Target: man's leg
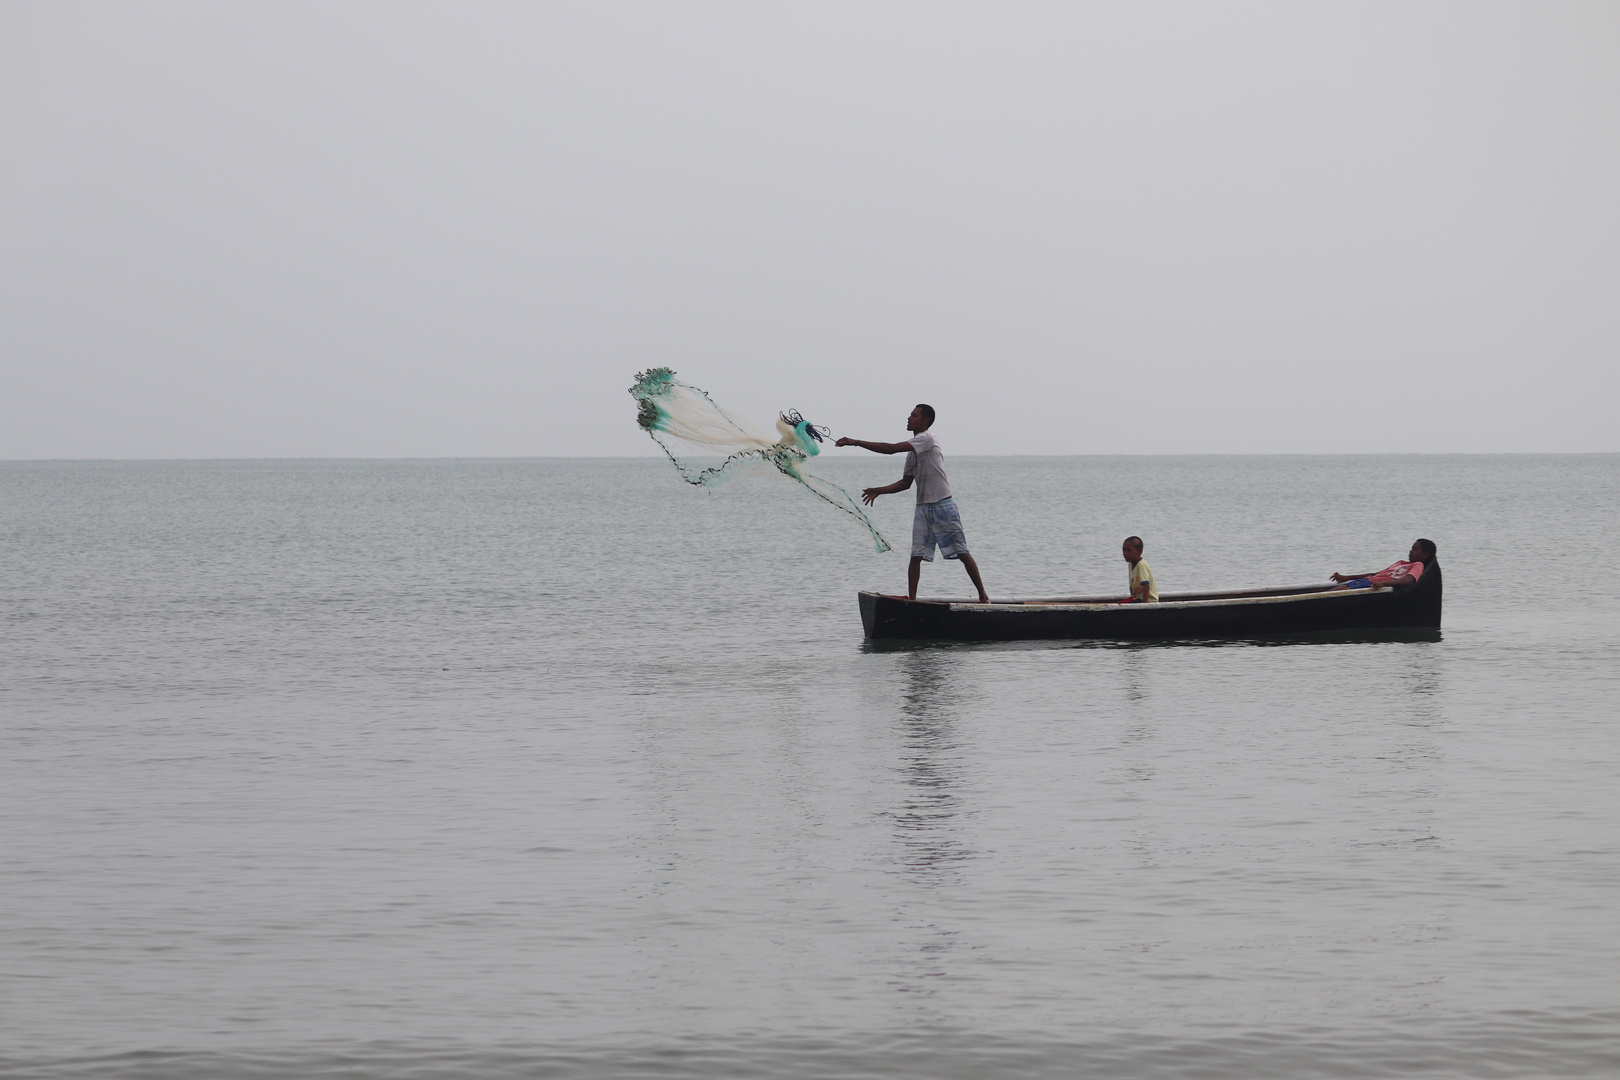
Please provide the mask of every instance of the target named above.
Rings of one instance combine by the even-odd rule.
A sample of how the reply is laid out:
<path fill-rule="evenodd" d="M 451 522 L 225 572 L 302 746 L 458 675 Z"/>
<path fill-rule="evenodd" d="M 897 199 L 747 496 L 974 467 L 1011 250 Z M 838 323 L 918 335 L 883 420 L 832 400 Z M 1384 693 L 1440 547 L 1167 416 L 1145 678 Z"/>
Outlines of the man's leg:
<path fill-rule="evenodd" d="M 916 600 L 920 577 L 920 567 L 923 561 L 922 556 L 911 556 L 908 571 L 909 599 Z"/>
<path fill-rule="evenodd" d="M 990 600 L 981 579 L 980 571 L 972 555 L 967 552 L 963 552 L 958 556 L 959 560 L 965 568 L 972 582 L 979 592 L 979 602 L 989 604 Z"/>

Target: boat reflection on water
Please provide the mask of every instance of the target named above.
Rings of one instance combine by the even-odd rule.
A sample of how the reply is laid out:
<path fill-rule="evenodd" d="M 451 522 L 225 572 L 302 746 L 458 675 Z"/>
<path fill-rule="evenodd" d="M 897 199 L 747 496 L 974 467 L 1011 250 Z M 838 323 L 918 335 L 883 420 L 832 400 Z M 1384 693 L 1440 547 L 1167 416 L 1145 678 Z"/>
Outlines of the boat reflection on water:
<path fill-rule="evenodd" d="M 1161 649 L 1255 647 L 1396 643 L 1407 642 L 1440 642 L 1445 639 L 1440 629 L 1398 629 L 1325 631 L 1306 634 L 1286 633 L 1223 637 L 1193 637 L 1157 640 L 1095 638 L 1083 639 L 1042 638 L 1004 641 L 908 640 L 890 639 L 868 640 L 861 643 L 861 651 L 873 653 L 912 652 L 962 648 L 1035 650 L 1058 649 L 1118 649 L 1127 651 Z"/>
<path fill-rule="evenodd" d="M 957 819 L 964 811 L 962 793 L 965 768 L 958 722 L 953 710 L 959 690 L 955 685 L 950 662 L 936 653 L 920 652 L 904 659 L 903 668 L 907 684 L 900 711 L 900 770 L 903 798 L 892 814 L 895 838 L 902 851 L 899 865 L 907 880 L 932 889 L 959 881 L 961 865 L 973 856 L 958 836 Z"/>
<path fill-rule="evenodd" d="M 918 651 L 900 661 L 905 684 L 899 707 L 895 771 L 898 787 L 896 806 L 887 812 L 896 849 L 893 871 L 907 887 L 899 895 L 905 898 L 895 914 L 904 927 L 905 948 L 895 977 L 896 989 L 907 994 L 934 995 L 962 934 L 939 920 L 943 895 L 967 884 L 967 869 L 978 853 L 963 839 L 970 813 L 968 774 L 969 748 L 964 745 L 960 715 L 963 691 L 954 663 L 937 651 Z"/>

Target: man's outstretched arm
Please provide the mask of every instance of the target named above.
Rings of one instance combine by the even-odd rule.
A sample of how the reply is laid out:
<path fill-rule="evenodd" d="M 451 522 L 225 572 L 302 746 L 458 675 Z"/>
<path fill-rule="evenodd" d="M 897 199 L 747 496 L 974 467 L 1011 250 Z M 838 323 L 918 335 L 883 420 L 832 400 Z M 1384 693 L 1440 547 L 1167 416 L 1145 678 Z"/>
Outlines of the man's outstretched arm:
<path fill-rule="evenodd" d="M 911 452 L 913 448 L 910 442 L 886 443 L 861 440 L 841 436 L 834 444 L 839 447 L 854 445 L 875 452 L 883 454 L 891 454 Z"/>

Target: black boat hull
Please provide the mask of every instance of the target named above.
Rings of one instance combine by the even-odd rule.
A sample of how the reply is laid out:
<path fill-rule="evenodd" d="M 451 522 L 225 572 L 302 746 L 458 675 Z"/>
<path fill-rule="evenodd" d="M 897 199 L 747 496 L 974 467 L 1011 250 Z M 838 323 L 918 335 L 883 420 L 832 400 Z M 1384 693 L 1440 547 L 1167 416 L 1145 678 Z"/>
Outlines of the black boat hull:
<path fill-rule="evenodd" d="M 1440 629 L 1442 584 L 1438 563 L 1431 563 L 1417 585 L 1404 589 L 1324 591 L 1322 586 L 1253 591 L 1248 593 L 1167 595 L 1156 604 L 1121 604 L 1110 598 L 1076 598 L 1069 600 L 1017 600 L 983 605 L 962 602 L 909 599 L 870 592 L 859 593 L 861 615 L 867 640 L 999 641 L 1057 639 L 1188 640 Z"/>

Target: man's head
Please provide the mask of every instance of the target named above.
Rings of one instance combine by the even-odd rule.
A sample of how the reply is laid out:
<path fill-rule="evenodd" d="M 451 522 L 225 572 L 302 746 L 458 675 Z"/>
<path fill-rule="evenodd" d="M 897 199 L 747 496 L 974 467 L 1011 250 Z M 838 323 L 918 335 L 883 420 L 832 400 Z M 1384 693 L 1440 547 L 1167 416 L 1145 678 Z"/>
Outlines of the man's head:
<path fill-rule="evenodd" d="M 1142 538 L 1133 535 L 1125 539 L 1122 545 L 1122 553 L 1125 560 L 1133 565 L 1142 559 L 1144 548 Z"/>
<path fill-rule="evenodd" d="M 928 429 L 935 420 L 935 411 L 932 406 L 925 404 L 917 404 L 912 411 L 906 423 L 907 430 L 914 433 L 920 433 Z"/>
<path fill-rule="evenodd" d="M 1408 561 L 1417 562 L 1426 562 L 1435 557 L 1437 550 L 1433 541 L 1419 537 L 1410 549 Z"/>

